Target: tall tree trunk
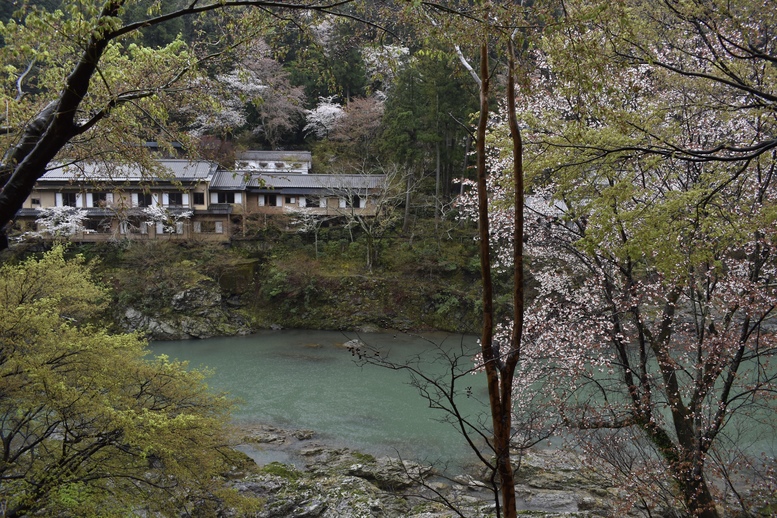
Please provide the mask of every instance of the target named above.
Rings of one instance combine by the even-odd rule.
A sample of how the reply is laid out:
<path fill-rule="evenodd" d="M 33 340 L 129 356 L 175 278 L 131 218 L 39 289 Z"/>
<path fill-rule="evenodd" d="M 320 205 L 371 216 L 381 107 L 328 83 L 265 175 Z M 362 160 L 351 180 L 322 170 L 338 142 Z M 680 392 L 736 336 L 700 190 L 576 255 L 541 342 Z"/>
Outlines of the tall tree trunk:
<path fill-rule="evenodd" d="M 512 415 L 512 373 L 505 371 L 503 360 L 493 341 L 494 316 L 493 303 L 493 286 L 490 261 L 490 244 L 488 210 L 487 174 L 485 158 L 485 140 L 488 117 L 489 75 L 488 46 L 484 43 L 481 47 L 480 57 L 481 61 L 480 115 L 477 131 L 477 169 L 478 213 L 480 248 L 480 258 L 483 287 L 483 322 L 481 340 L 481 350 L 486 373 L 493 432 L 492 445 L 496 459 L 496 471 L 494 475 L 499 477 L 498 483 L 501 496 L 501 504 L 497 501 L 497 516 L 502 516 L 502 508 L 506 518 L 515 518 L 517 514 L 515 492 L 515 483 L 510 454 L 511 421 Z M 513 370 L 516 364 L 511 361 Z"/>

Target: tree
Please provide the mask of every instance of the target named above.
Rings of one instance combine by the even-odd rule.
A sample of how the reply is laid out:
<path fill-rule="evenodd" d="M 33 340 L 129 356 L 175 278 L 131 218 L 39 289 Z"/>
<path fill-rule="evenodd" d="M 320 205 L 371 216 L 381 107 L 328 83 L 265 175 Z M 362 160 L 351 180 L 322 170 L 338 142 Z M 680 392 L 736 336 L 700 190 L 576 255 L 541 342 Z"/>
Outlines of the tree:
<path fill-rule="evenodd" d="M 333 128 L 338 119 L 344 116 L 344 111 L 342 105 L 335 102 L 335 96 L 325 97 L 319 98 L 319 101 L 315 108 L 305 111 L 307 123 L 304 128 L 306 135 L 312 135 L 319 139 L 325 139 Z"/>
<path fill-rule="evenodd" d="M 106 304 L 108 294 L 91 279 L 91 271 L 81 258 L 65 259 L 63 247 L 56 247 L 42 257 L 0 267 L 0 439 L 0 496 L 4 516 L 54 515 L 101 516 L 141 513 L 171 515 L 196 511 L 209 513 L 241 503 L 234 492 L 225 486 L 222 476 L 235 460 L 224 439 L 230 401 L 210 392 L 203 382 L 203 373 L 162 357 L 147 360 L 144 342 L 136 334 L 111 335 L 94 320 Z"/>
<path fill-rule="evenodd" d="M 258 40 L 246 45 L 243 53 L 229 72 L 217 75 L 212 87 L 218 94 L 220 108 L 216 113 L 197 114 L 194 125 L 196 133 L 215 133 L 219 135 L 239 135 L 241 131 L 247 131 L 254 139 L 263 138 L 274 150 L 278 147 L 285 136 L 293 131 L 300 122 L 303 111 L 304 99 L 303 88 L 290 85 L 288 72 L 283 69 L 281 64 L 270 56 L 270 50 L 264 41 Z M 184 110 L 191 111 L 191 107 Z"/>
<path fill-rule="evenodd" d="M 328 221 L 335 219 L 335 216 L 322 215 L 316 214 L 302 209 L 284 208 L 291 215 L 293 219 L 291 224 L 295 226 L 298 232 L 306 234 L 312 233 L 314 237 L 314 246 L 315 258 L 319 259 L 319 236 L 322 226 Z"/>
<path fill-rule="evenodd" d="M 366 17 L 370 19 L 381 19 L 380 13 L 375 12 L 381 4 L 371 6 L 367 3 L 358 4 L 354 2 L 349 6 L 344 6 L 343 12 L 349 15 L 334 19 L 323 19 L 316 23 L 293 27 L 282 33 L 278 33 L 273 46 L 283 51 L 282 61 L 291 75 L 293 83 L 304 87 L 306 97 L 311 100 L 321 98 L 340 97 L 348 104 L 352 96 L 363 96 L 367 94 L 367 81 L 364 61 L 362 57 L 362 46 L 368 43 L 363 35 L 365 23 L 358 23 L 357 17 Z M 373 11 L 366 14 L 365 10 Z"/>
<path fill-rule="evenodd" d="M 359 228 L 364 234 L 367 241 L 366 268 L 371 271 L 378 259 L 381 238 L 401 219 L 396 209 L 405 201 L 406 175 L 396 164 L 379 170 L 385 175 L 381 189 L 376 194 L 368 193 L 364 187 L 343 185 L 332 188 L 331 193 L 344 200 L 344 207 L 340 208 L 338 213 L 345 219 L 347 228 Z M 359 174 L 367 179 L 374 173 L 362 170 Z M 366 202 L 368 206 L 362 206 Z"/>
<path fill-rule="evenodd" d="M 470 115 L 477 110 L 477 95 L 474 86 L 463 80 L 448 52 L 444 52 L 437 49 L 421 49 L 400 66 L 395 82 L 387 92 L 381 138 L 382 155 L 384 159 L 398 162 L 408 169 L 418 171 L 421 176 L 434 177 L 435 209 L 439 214 L 439 203 L 442 197 L 449 194 L 453 178 L 466 176 L 466 171 L 460 171 Z"/>
<path fill-rule="evenodd" d="M 32 233 L 35 235 L 46 235 L 58 237 L 68 237 L 86 230 L 84 222 L 87 218 L 87 214 L 86 210 L 67 206 L 62 207 L 50 207 L 41 209 L 40 217 L 35 221 L 39 228 L 38 232 Z"/>
<path fill-rule="evenodd" d="M 774 469 L 774 459 L 754 459 L 735 435 L 746 418 L 774 427 L 774 384 L 777 374 L 769 362 L 777 350 L 771 319 L 776 300 L 773 282 L 775 236 L 773 127 L 770 121 L 774 51 L 769 23 L 740 24 L 740 17 L 756 7 L 749 2 L 727 3 L 725 9 L 709 10 L 707 4 L 630 2 L 627 10 L 597 10 L 598 4 L 566 3 L 569 21 L 582 20 L 549 37 L 535 74 L 526 84 L 519 114 L 528 130 L 531 189 L 534 193 L 525 231 L 537 293 L 526 315 L 524 360 L 546 374 L 540 379 L 541 394 L 554 394 L 556 415 L 573 430 L 586 431 L 591 457 L 610 461 L 610 471 L 631 488 L 629 505 L 640 502 L 649 509 L 663 499 L 695 516 L 717 517 L 725 499 L 710 480 L 719 476 L 747 514 L 765 504 L 774 492 L 773 482 L 759 474 Z M 491 189 L 494 207 L 511 200 L 512 177 L 500 172 L 511 166 L 505 114 L 492 142 L 504 150 L 493 154 Z M 500 244 L 502 265 L 511 265 L 513 232 L 511 210 L 498 210 L 491 214 L 493 240 Z M 747 493 L 732 475 L 739 468 L 756 477 Z M 514 393 L 532 395 L 518 377 Z"/>
<path fill-rule="evenodd" d="M 170 112 L 181 103 L 181 95 L 196 91 L 197 81 L 195 74 L 201 61 L 220 52 L 265 25 L 261 17 L 268 13 L 303 11 L 334 15 L 353 0 L 329 4 L 311 3 L 291 4 L 264 0 L 196 2 L 176 10 L 157 1 L 141 19 L 128 18 L 124 0 L 83 1 L 65 0 L 60 11 L 29 10 L 22 22 L 13 20 L 0 27 L 6 45 L 0 49 L 5 66 L 2 81 L 3 102 L 9 106 L 2 120 L 2 145 L 5 150 L 0 167 L 0 227 L 5 228 L 12 220 L 38 179 L 56 157 L 74 159 L 99 153 L 141 160 L 137 144 L 147 139 L 153 127 L 160 138 L 171 139 L 165 127 Z M 180 39 L 161 49 L 144 48 L 130 41 L 145 28 L 209 13 L 214 17 L 221 12 L 222 47 L 216 48 L 190 48 Z M 199 102 L 206 109 L 208 98 L 189 96 L 185 103 Z M 5 248 L 8 240 L 3 235 L 0 247 Z"/>
<path fill-rule="evenodd" d="M 384 104 L 381 99 L 374 97 L 368 98 L 354 98 L 345 106 L 334 103 L 332 99 L 322 99 L 319 105 L 313 110 L 308 111 L 308 123 L 305 130 L 320 139 L 314 145 L 314 156 L 321 171 L 341 171 L 380 163 L 378 154 L 379 136 L 382 120 Z"/>
<path fill-rule="evenodd" d="M 143 208 L 141 213 L 149 219 L 145 223 L 148 225 L 160 225 L 163 233 L 183 233 L 183 225 L 190 219 L 193 214 L 192 210 L 178 211 L 174 212 L 163 206 L 156 205 Z"/>
<path fill-rule="evenodd" d="M 506 340 L 494 340 L 495 322 L 493 281 L 491 274 L 491 244 L 489 230 L 489 199 L 487 187 L 486 150 L 486 132 L 489 115 L 490 75 L 487 42 L 480 45 L 480 111 L 477 129 L 477 218 L 479 229 L 481 271 L 483 286 L 483 322 L 480 342 L 482 366 L 486 373 L 493 432 L 492 447 L 495 454 L 495 464 L 492 468 L 492 481 L 498 475 L 505 518 L 514 518 L 517 514 L 514 471 L 510 454 L 510 440 L 512 435 L 513 403 L 512 394 L 514 378 L 518 364 L 521 359 L 522 335 L 524 319 L 523 247 L 523 186 L 522 145 L 521 136 L 515 120 L 514 74 L 515 66 L 512 42 L 508 39 L 508 67 L 507 99 L 513 163 L 511 170 L 514 189 L 512 262 L 514 269 L 514 286 L 512 296 L 514 310 L 512 327 Z M 499 502 L 497 498 L 497 515 L 499 516 Z"/>
<path fill-rule="evenodd" d="M 777 49 L 774 36 L 777 13 L 770 9 L 763 12 L 761 3 L 751 0 L 724 1 L 714 0 L 710 2 L 669 0 L 656 7 L 651 1 L 631 0 L 613 9 L 602 2 L 585 0 L 566 4 L 571 21 L 568 30 L 555 32 L 552 41 L 559 53 L 552 52 L 554 70 L 582 92 L 598 91 L 603 96 L 627 99 L 630 92 L 618 92 L 608 80 L 619 70 L 649 68 L 654 79 L 673 85 L 676 95 L 659 98 L 651 115 L 661 117 L 665 124 L 658 124 L 658 118 L 636 117 L 637 113 L 622 114 L 632 127 L 624 130 L 625 135 L 639 136 L 625 145 L 585 146 L 588 158 L 605 156 L 609 153 L 647 153 L 694 162 L 719 161 L 742 164 L 774 151 L 777 146 L 774 117 L 777 95 L 775 87 Z M 683 140 L 682 120 L 690 118 L 701 122 L 704 117 L 713 117 L 706 122 L 718 125 L 715 131 L 707 129 L 708 141 Z M 565 53 L 576 56 L 575 60 L 562 59 L 561 48 Z M 668 120 L 673 112 L 677 116 L 671 125 Z"/>

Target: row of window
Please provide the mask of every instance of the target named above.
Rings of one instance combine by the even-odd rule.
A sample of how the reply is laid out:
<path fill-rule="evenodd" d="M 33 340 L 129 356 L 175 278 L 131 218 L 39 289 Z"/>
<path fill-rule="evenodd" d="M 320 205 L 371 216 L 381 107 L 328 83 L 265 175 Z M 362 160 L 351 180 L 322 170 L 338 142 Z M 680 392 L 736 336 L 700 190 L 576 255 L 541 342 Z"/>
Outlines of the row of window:
<path fill-rule="evenodd" d="M 57 207 L 58 206 L 81 207 L 103 207 L 114 200 L 112 193 L 99 192 L 86 194 L 71 192 L 55 193 Z M 31 198 L 32 205 L 40 205 L 40 198 Z"/>
<path fill-rule="evenodd" d="M 284 196 L 273 194 L 260 195 L 258 202 L 259 206 L 273 206 L 294 205 L 298 204 L 300 208 L 311 207 L 327 208 L 327 198 L 314 196 L 297 197 L 288 195 Z M 352 196 L 344 197 L 339 198 L 339 208 L 366 208 L 366 199 L 356 195 Z"/>
<path fill-rule="evenodd" d="M 194 233 L 213 233 L 220 234 L 224 233 L 224 223 L 221 221 L 194 221 L 192 224 L 192 229 Z M 122 221 L 119 226 L 119 234 L 137 233 L 144 235 L 149 233 L 149 229 L 152 224 L 148 222 L 140 221 L 130 222 L 132 221 Z M 156 234 L 172 233 L 179 234 L 184 234 L 184 222 L 179 221 L 172 226 L 167 226 L 162 223 L 158 223 L 154 224 Z"/>
<path fill-rule="evenodd" d="M 56 194 L 56 205 L 83 208 L 93 207 L 95 208 L 104 207 L 113 202 L 113 194 L 102 192 L 89 193 L 64 192 Z M 274 206 L 293 205 L 297 204 L 301 207 L 316 207 L 327 208 L 327 197 L 310 196 L 300 197 L 288 195 L 284 196 L 276 194 L 259 195 L 258 206 Z M 162 193 L 162 206 L 189 206 L 189 193 L 175 192 Z M 149 207 L 159 204 L 159 193 L 131 193 L 132 205 L 138 207 Z M 228 192 L 213 192 L 211 196 L 211 203 L 226 204 L 242 203 L 242 193 Z M 339 198 L 339 208 L 366 208 L 366 199 L 356 195 Z M 205 205 L 205 192 L 192 192 L 191 196 L 194 205 Z M 40 205 L 40 198 L 32 198 L 30 202 L 34 205 Z"/>

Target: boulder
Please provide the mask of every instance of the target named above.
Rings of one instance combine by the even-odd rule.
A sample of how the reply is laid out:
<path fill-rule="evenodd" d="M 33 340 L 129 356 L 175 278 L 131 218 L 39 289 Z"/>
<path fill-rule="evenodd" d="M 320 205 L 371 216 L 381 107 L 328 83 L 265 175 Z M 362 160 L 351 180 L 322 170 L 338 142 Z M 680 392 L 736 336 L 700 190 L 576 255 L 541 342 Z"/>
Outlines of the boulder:
<path fill-rule="evenodd" d="M 206 309 L 220 306 L 222 302 L 222 296 L 218 286 L 214 283 L 206 282 L 200 282 L 194 287 L 183 290 L 173 295 L 171 302 L 172 309 L 179 312 L 188 313 L 195 313 L 200 312 Z"/>
<path fill-rule="evenodd" d="M 189 339 L 193 337 L 174 325 L 164 320 L 160 320 L 144 314 L 136 309 L 130 307 L 125 309 L 122 327 L 129 332 L 140 332 L 152 339 L 159 340 L 176 340 Z"/>

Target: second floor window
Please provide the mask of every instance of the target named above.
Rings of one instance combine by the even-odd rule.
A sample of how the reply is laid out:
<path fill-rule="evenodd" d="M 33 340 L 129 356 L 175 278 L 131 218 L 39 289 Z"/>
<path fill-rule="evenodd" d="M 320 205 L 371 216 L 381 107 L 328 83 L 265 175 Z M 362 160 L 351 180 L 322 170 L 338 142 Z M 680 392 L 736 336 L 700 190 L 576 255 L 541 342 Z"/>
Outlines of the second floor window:
<path fill-rule="evenodd" d="M 218 193 L 218 203 L 226 203 L 231 204 L 235 203 L 235 194 L 231 192 L 222 192 Z"/>
<path fill-rule="evenodd" d="M 357 195 L 351 195 L 346 198 L 347 206 L 353 208 L 364 208 L 366 205 L 365 200 Z"/>
<path fill-rule="evenodd" d="M 72 192 L 63 192 L 62 195 L 62 205 L 70 207 L 76 207 L 76 197 L 77 199 L 76 193 Z"/>
<path fill-rule="evenodd" d="M 92 207 L 105 207 L 107 203 L 107 197 L 106 193 L 92 193 Z"/>
<path fill-rule="evenodd" d="M 205 193 L 201 192 L 194 192 L 193 195 L 193 204 L 196 205 L 204 205 L 205 203 Z"/>
<path fill-rule="evenodd" d="M 153 196 L 149 193 L 138 193 L 138 207 L 151 207 L 153 204 Z"/>
<path fill-rule="evenodd" d="M 179 206 L 183 205 L 183 194 L 179 192 L 174 192 L 176 193 L 169 193 L 168 196 L 168 205 L 175 205 Z"/>

